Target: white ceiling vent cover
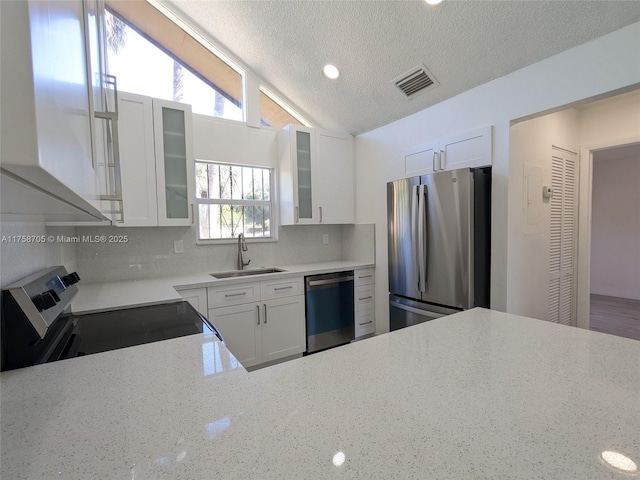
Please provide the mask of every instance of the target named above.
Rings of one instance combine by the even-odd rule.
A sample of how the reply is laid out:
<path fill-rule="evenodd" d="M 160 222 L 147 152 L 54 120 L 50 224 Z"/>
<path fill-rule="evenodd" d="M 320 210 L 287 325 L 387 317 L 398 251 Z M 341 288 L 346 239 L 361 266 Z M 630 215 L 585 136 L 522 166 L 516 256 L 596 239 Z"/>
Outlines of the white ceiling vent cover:
<path fill-rule="evenodd" d="M 432 74 L 428 71 L 424 65 L 418 65 L 418 66 L 399 76 L 392 81 L 403 93 L 408 99 L 412 98 L 419 94 L 424 92 L 428 89 L 435 87 L 439 84 Z"/>

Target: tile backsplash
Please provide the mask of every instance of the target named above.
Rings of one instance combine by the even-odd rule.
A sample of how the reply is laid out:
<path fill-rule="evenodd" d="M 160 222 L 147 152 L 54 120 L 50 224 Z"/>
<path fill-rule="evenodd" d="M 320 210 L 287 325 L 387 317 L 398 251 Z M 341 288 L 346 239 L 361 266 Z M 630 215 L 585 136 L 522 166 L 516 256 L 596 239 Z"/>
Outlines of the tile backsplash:
<path fill-rule="evenodd" d="M 31 243 L 3 241 L 0 251 L 0 286 L 5 286 L 45 267 L 62 263 L 70 271 L 77 271 L 84 282 L 88 283 L 160 277 L 165 276 L 231 270 L 236 268 L 237 247 L 235 243 L 211 245 L 196 245 L 195 228 L 187 227 L 122 228 L 114 227 L 55 227 L 36 222 L 1 222 L 0 227 L 3 237 L 28 236 L 46 237 L 47 242 Z M 244 261 L 251 260 L 250 267 L 273 266 L 343 260 L 374 262 L 374 224 L 361 225 L 328 225 L 280 227 L 278 241 L 248 243 L 248 251 L 243 253 Z M 184 253 L 174 253 L 175 240 L 182 240 Z M 327 235 L 329 244 L 322 242 Z M 106 241 L 92 240 L 107 237 Z"/>
<path fill-rule="evenodd" d="M 0 235 L 2 239 L 0 246 L 0 287 L 5 287 L 31 274 L 50 266 L 63 264 L 71 271 L 76 270 L 76 244 L 65 242 L 57 242 L 58 236 L 71 237 L 76 235 L 74 227 L 57 227 L 52 229 L 45 226 L 44 222 L 5 222 L 0 222 Z"/>
<path fill-rule="evenodd" d="M 101 282 L 125 279 L 154 278 L 165 276 L 231 270 L 236 268 L 237 244 L 196 245 L 196 229 L 189 227 L 132 228 L 100 227 L 77 227 L 77 235 L 94 237 L 127 236 L 127 242 L 78 243 L 76 248 L 78 272 L 85 282 Z M 345 229 L 349 231 L 348 236 L 349 251 L 358 251 L 359 258 L 349 258 L 357 261 L 367 257 L 373 262 L 374 256 L 373 250 L 367 255 L 367 248 L 355 249 L 352 244 L 359 241 L 364 245 L 372 243 L 364 238 L 373 236 L 373 225 L 367 225 L 360 229 L 355 226 L 325 225 L 321 226 L 296 226 L 280 228 L 278 241 L 268 242 L 248 242 L 248 251 L 243 253 L 244 261 L 251 260 L 250 268 L 258 267 L 333 261 L 345 259 L 344 242 Z M 182 240 L 185 253 L 174 253 L 175 240 Z M 329 235 L 329 244 L 323 244 L 323 235 Z"/>

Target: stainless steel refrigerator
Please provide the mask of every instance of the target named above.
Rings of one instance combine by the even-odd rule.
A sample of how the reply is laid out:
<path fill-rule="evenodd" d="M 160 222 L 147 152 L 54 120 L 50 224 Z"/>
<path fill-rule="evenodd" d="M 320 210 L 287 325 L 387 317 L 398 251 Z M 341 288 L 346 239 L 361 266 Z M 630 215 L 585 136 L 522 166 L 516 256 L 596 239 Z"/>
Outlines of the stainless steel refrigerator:
<path fill-rule="evenodd" d="M 451 170 L 387 183 L 389 283 L 390 301 L 390 331 L 477 306 L 489 307 L 490 273 L 491 167 Z"/>

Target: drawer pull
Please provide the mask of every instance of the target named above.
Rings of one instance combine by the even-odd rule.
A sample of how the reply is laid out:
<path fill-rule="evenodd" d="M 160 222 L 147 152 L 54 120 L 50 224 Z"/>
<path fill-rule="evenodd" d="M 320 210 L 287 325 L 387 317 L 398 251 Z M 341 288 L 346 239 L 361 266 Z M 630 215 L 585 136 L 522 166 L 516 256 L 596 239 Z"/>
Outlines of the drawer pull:
<path fill-rule="evenodd" d="M 372 296 L 369 296 L 365 297 L 359 297 L 359 301 L 365 300 L 372 299 Z"/>
<path fill-rule="evenodd" d="M 257 310 L 257 325 L 260 325 L 260 309 L 259 305 L 256 306 Z"/>
<path fill-rule="evenodd" d="M 362 276 L 357 277 L 361 279 L 367 278 L 371 278 L 373 276 L 371 275 L 366 275 Z"/>
<path fill-rule="evenodd" d="M 284 290 L 291 289 L 294 287 L 290 285 L 290 286 L 274 288 L 274 291 L 279 291 Z"/>
<path fill-rule="evenodd" d="M 371 324 L 372 322 L 372 320 L 362 323 L 359 322 L 359 325 L 364 325 Z"/>
<path fill-rule="evenodd" d="M 247 295 L 246 294 L 246 292 L 241 292 L 243 293 L 230 294 L 226 294 L 224 295 L 226 299 L 227 298 L 241 296 Z"/>

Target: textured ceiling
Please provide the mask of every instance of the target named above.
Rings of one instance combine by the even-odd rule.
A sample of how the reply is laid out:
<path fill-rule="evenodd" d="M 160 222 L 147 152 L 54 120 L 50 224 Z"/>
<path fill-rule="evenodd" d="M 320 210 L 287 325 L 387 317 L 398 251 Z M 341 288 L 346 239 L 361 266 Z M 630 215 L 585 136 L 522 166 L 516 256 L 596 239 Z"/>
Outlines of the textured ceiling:
<path fill-rule="evenodd" d="M 248 0 L 162 0 L 164 4 L 201 31 L 205 31 L 287 98 L 319 126 L 355 134 L 365 132 L 428 107 L 464 91 L 640 20 L 640 1 L 579 1 L 546 0 L 526 1 L 448 0 L 433 8 L 421 0 L 400 1 Z M 424 64 L 441 84 L 408 101 L 391 81 L 417 64 Z M 342 76 L 336 81 L 330 81 L 321 76 L 324 63 L 332 63 L 339 67 Z"/>

